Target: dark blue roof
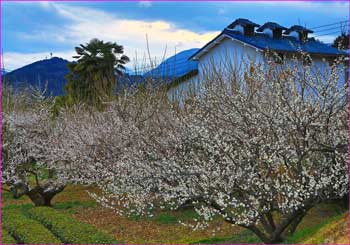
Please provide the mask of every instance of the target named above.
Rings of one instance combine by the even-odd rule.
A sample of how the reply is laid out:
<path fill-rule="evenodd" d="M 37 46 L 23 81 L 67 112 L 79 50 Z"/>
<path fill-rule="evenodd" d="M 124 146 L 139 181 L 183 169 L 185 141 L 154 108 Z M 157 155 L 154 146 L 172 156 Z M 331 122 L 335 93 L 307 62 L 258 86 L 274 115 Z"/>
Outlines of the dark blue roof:
<path fill-rule="evenodd" d="M 302 26 L 298 25 L 293 25 L 293 26 L 286 30 L 285 33 L 286 34 L 288 34 L 293 31 L 300 32 L 314 33 L 313 32 L 313 31 Z"/>
<path fill-rule="evenodd" d="M 343 51 L 337 49 L 314 39 L 310 39 L 305 42 L 301 42 L 297 39 L 293 37 L 285 36 L 281 38 L 277 39 L 272 38 L 267 35 L 260 33 L 256 33 L 252 36 L 246 36 L 236 31 L 224 29 L 219 35 L 190 57 L 188 58 L 190 59 L 199 53 L 218 38 L 223 35 L 226 35 L 233 38 L 255 47 L 264 50 L 268 50 L 280 52 L 298 52 L 302 51 L 310 54 L 329 55 L 333 56 L 346 55 L 347 53 Z"/>
<path fill-rule="evenodd" d="M 192 71 L 198 69 L 198 62 L 196 61 L 189 61 L 189 57 L 195 53 L 200 49 L 194 48 L 192 49 L 186 50 L 179 53 L 167 59 L 160 64 L 160 65 L 153 69 L 147 72 L 143 75 L 144 77 L 163 78 L 167 77 L 168 78 L 177 78 L 183 76 Z"/>
<path fill-rule="evenodd" d="M 261 26 L 247 19 L 240 18 L 238 19 L 237 19 L 228 26 L 228 28 L 233 28 L 237 25 L 248 26 L 260 27 L 258 26 Z"/>
<path fill-rule="evenodd" d="M 268 22 L 258 28 L 257 30 L 258 32 L 262 32 L 264 29 L 268 28 L 272 30 L 280 29 L 283 30 L 287 30 L 288 28 L 282 26 L 274 22 Z"/>

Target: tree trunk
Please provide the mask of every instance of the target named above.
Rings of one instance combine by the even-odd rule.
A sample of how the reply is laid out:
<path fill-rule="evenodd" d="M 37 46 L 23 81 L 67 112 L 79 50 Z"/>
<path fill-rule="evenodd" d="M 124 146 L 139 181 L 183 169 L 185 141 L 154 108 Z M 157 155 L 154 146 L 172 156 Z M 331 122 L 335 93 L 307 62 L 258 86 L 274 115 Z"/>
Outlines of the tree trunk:
<path fill-rule="evenodd" d="M 341 208 L 345 210 L 349 209 L 349 193 L 344 196 L 344 197 L 337 200 L 336 201 L 336 202 Z"/>
<path fill-rule="evenodd" d="M 38 186 L 27 192 L 26 194 L 31 200 L 34 204 L 36 206 L 51 206 L 51 201 L 55 195 L 63 191 L 63 190 L 65 186 L 63 185 L 55 185 L 51 183 L 47 183 L 44 187 Z"/>
<path fill-rule="evenodd" d="M 225 221 L 231 224 L 238 225 L 249 230 L 255 234 L 263 243 L 267 244 L 271 244 L 282 243 L 284 240 L 284 234 L 286 234 L 287 229 L 290 228 L 290 230 L 294 232 L 296 228 L 306 214 L 309 209 L 313 206 L 311 201 L 302 209 L 297 210 L 287 215 L 281 219 L 279 223 L 275 223 L 274 218 L 271 211 L 265 214 L 261 214 L 260 219 L 261 224 L 262 225 L 258 226 L 254 224 L 250 225 L 236 224 L 233 218 L 225 218 Z M 227 217 L 227 213 L 214 201 L 211 201 L 210 204 L 213 208 L 219 211 L 219 212 Z"/>
<path fill-rule="evenodd" d="M 307 213 L 302 213 L 304 214 L 301 214 L 293 220 L 293 222 L 291 223 L 288 231 L 291 236 L 294 232 L 295 232 L 297 227 L 300 223 L 306 214 Z"/>
<path fill-rule="evenodd" d="M 283 243 L 284 239 L 280 236 L 277 236 L 272 238 L 268 241 L 267 245 L 268 244 L 278 244 Z"/>
<path fill-rule="evenodd" d="M 298 225 L 306 214 L 307 212 L 312 206 L 311 205 L 303 210 L 299 210 L 291 214 L 280 222 L 278 225 L 274 223 L 272 215 L 268 215 L 266 221 L 262 215 L 262 226 L 258 228 L 258 227 L 254 225 L 245 227 L 253 232 L 257 236 L 266 244 L 272 244 L 281 243 L 285 240 L 283 236 L 288 230 L 291 234 L 295 231 Z"/>
<path fill-rule="evenodd" d="M 36 206 L 51 206 L 51 201 L 53 197 L 54 196 L 49 196 L 39 192 L 30 192 L 32 193 L 28 193 L 27 195 L 31 200 L 34 204 Z"/>
<path fill-rule="evenodd" d="M 250 226 L 246 228 L 252 231 L 263 243 L 268 244 L 273 244 L 282 243 L 284 240 L 282 236 L 282 231 L 281 233 L 271 232 L 267 232 L 266 234 L 259 229 L 255 226 Z"/>

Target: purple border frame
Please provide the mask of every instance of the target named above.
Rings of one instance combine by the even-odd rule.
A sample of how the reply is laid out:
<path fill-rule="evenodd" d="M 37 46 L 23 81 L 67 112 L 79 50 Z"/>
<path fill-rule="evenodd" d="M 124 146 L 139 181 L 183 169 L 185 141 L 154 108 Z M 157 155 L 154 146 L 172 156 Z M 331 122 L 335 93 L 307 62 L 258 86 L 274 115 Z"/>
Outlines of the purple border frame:
<path fill-rule="evenodd" d="M 350 17 L 350 4 L 349 0 L 333 0 L 329 1 L 325 0 L 265 0 L 165 0 L 152 0 L 149 2 L 349 2 L 348 11 Z M 0 242 L 2 239 L 2 72 L 1 70 L 0 79 L 0 142 Z M 347 98 L 348 102 L 347 106 L 348 116 L 348 124 L 347 122 L 348 130 L 347 134 L 348 138 L 347 142 L 348 144 L 348 156 L 347 160 L 348 166 L 348 183 L 350 189 L 350 76 L 348 76 L 347 85 Z M 0 64 L 0 70 L 2 66 L 2 59 L 3 55 L 2 46 L 2 2 L 45 2 L 41 0 L 0 0 Z M 140 0 L 82 0 L 78 1 L 70 0 L 48 0 L 47 2 L 140 2 Z M 348 213 L 348 236 L 350 240 L 350 211 Z M 350 65 L 350 54 L 349 56 L 348 63 L 348 68 Z M 348 24 L 348 28 L 350 31 L 350 21 Z M 349 210 L 350 210 L 350 196 L 349 197 Z M 350 72 L 350 67 L 347 72 Z M 350 43 L 349 45 L 349 51 L 350 49 Z"/>

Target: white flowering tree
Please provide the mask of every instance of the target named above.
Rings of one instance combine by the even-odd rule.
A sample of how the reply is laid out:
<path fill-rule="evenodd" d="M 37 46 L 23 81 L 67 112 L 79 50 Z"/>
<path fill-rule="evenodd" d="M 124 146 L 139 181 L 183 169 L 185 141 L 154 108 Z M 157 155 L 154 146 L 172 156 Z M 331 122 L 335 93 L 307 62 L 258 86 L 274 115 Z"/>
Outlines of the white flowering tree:
<path fill-rule="evenodd" d="M 63 190 L 65 186 L 65 182 L 60 177 L 59 164 L 53 160 L 56 152 L 55 145 L 60 134 L 63 129 L 57 126 L 58 125 L 52 118 L 48 103 L 41 98 L 42 101 L 27 105 L 18 105 L 21 103 L 26 103 L 29 101 L 13 102 L 20 107 L 4 111 L 3 118 L 2 173 L 3 190 L 9 191 L 13 194 L 14 198 L 18 198 L 24 195 L 28 196 L 36 206 L 50 206 L 52 198 Z"/>
<path fill-rule="evenodd" d="M 222 79 L 213 75 L 206 83 L 202 93 L 180 109 L 151 93 L 122 97 L 105 111 L 93 114 L 77 113 L 70 114 L 65 133 L 59 144 L 60 153 L 56 155 L 71 163 L 71 178 L 77 181 L 97 184 L 103 193 L 92 194 L 98 201 L 122 214 L 140 214 L 151 215 L 155 207 L 176 209 L 186 204 L 191 204 L 202 218 L 194 229 L 206 224 L 215 216 L 222 217 L 226 222 L 246 228 L 253 232 L 265 243 L 280 243 L 288 232 L 294 232 L 297 226 L 310 208 L 323 201 L 342 197 L 348 193 L 348 183 L 346 157 L 347 144 L 346 103 L 346 86 L 339 82 L 337 66 L 319 76 L 306 67 L 301 70 L 298 66 L 288 66 L 276 70 L 273 63 L 267 68 L 252 64 L 242 78 Z"/>

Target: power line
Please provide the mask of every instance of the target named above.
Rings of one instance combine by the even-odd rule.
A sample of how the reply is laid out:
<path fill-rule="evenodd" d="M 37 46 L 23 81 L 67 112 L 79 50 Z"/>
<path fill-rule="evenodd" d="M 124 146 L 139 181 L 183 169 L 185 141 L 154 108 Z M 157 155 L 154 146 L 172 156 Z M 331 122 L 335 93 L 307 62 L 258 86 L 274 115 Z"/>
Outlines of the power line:
<path fill-rule="evenodd" d="M 337 26 L 339 27 L 334 27 L 325 29 L 318 31 L 314 32 L 317 33 L 328 32 L 332 30 L 341 29 L 346 29 L 342 27 L 344 26 Z"/>
<path fill-rule="evenodd" d="M 318 37 L 323 36 L 334 34 L 341 33 L 341 30 L 339 30 L 337 31 L 328 33 L 314 36 L 314 37 Z"/>
<path fill-rule="evenodd" d="M 312 29 L 312 30 L 321 28 L 335 25 L 340 25 L 342 23 L 346 24 L 344 23 L 349 22 L 349 20 L 345 20 L 343 21 L 342 21 L 330 24 L 324 25 L 313 27 L 309 28 L 311 29 Z"/>

